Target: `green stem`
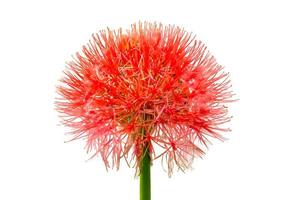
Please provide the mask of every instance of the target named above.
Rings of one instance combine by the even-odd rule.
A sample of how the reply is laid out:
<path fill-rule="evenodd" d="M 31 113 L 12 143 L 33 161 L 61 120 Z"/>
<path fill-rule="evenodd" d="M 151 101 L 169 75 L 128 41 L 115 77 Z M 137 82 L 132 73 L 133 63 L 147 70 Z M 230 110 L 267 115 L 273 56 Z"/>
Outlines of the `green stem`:
<path fill-rule="evenodd" d="M 151 164 L 151 160 L 149 152 L 149 146 L 148 144 L 144 147 L 142 159 L 140 165 L 140 200 L 151 200 L 151 175 L 150 170 Z"/>

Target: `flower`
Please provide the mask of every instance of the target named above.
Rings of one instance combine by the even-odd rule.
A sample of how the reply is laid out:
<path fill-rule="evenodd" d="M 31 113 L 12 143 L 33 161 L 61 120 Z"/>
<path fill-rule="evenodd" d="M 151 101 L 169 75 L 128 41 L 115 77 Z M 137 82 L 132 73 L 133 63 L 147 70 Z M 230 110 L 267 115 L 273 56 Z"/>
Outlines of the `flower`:
<path fill-rule="evenodd" d="M 71 128 L 72 139 L 85 138 L 88 152 L 93 152 L 93 156 L 100 155 L 107 168 L 114 167 L 119 168 L 121 158 L 125 159 L 129 165 L 133 165 L 138 169 L 143 153 L 143 149 L 148 145 L 151 159 L 161 158 L 164 164 L 167 164 L 169 175 L 171 175 L 175 165 L 182 170 L 189 168 L 195 156 L 203 156 L 205 147 L 209 142 L 208 137 L 223 139 L 221 134 L 230 130 L 221 127 L 223 123 L 230 121 L 226 104 L 232 101 L 231 87 L 228 73 L 223 72 L 223 66 L 219 65 L 201 41 L 196 40 L 195 36 L 176 26 L 140 22 L 132 25 L 130 30 L 125 31 L 108 29 L 92 35 L 92 39 L 68 64 L 57 90 L 59 97 L 56 102 L 56 108 L 61 113 L 62 123 Z"/>

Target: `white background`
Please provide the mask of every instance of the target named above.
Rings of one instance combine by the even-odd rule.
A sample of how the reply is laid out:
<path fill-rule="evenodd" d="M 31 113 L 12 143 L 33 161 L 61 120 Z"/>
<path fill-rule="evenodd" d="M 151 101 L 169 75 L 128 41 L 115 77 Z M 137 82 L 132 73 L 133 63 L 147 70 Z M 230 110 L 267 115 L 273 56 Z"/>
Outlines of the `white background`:
<path fill-rule="evenodd" d="M 54 110 L 55 85 L 62 74 L 66 61 L 90 39 L 91 34 L 107 27 L 116 28 L 121 27 L 128 28 L 131 23 L 146 20 L 178 25 L 196 34 L 198 38 L 205 42 L 220 64 L 224 65 L 231 74 L 233 89 L 240 101 L 232 105 L 230 111 L 234 117 L 230 125 L 233 131 L 226 136 L 230 139 L 224 143 L 215 141 L 204 158 L 194 161 L 194 169 L 185 173 L 177 172 L 170 179 L 162 169 L 160 162 L 155 162 L 152 171 L 152 190 L 153 200 L 172 199 L 226 200 L 241 199 L 245 200 L 262 199 L 300 199 L 300 159 L 299 103 L 300 71 L 300 33 L 299 29 L 300 7 L 296 1 L 188 1 L 154 1 L 72 1 L 11 1 L 0 2 L 0 115 L 0 200 L 21 199 L 52 199 L 92 200 L 101 199 L 120 199 L 129 200 L 138 199 L 138 179 L 134 179 L 134 169 L 129 169 L 123 162 L 120 171 L 106 171 L 100 159 L 88 161 L 83 142 L 79 141 L 64 144 L 66 128 L 57 125 L 58 121 L 57 114 Z"/>

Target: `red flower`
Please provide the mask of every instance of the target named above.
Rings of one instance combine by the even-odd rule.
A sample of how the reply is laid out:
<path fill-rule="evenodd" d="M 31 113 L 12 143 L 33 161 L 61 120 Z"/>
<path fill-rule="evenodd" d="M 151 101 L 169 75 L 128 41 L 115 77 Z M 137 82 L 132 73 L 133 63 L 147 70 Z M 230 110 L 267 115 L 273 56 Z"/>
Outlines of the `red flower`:
<path fill-rule="evenodd" d="M 74 139 L 85 138 L 87 142 L 87 149 L 102 157 L 106 167 L 119 167 L 120 159 L 125 158 L 128 163 L 134 163 L 137 168 L 142 156 L 142 150 L 147 143 L 151 146 L 149 150 L 152 160 L 159 157 L 166 163 L 171 174 L 175 163 L 182 170 L 188 168 L 195 156 L 202 156 L 204 152 L 203 148 L 208 142 L 208 136 L 222 140 L 221 132 L 228 131 L 219 126 L 231 119 L 227 115 L 227 109 L 224 105 L 231 101 L 232 96 L 228 74 L 223 72 L 223 68 L 207 50 L 206 46 L 184 30 L 174 26 L 166 26 L 149 23 L 132 24 L 131 30 L 124 32 L 120 29 L 116 31 L 107 30 L 93 35 L 89 43 L 82 48 L 82 53 L 77 53 L 73 61 L 69 62 L 61 83 L 57 88 L 60 97 L 56 103 L 57 110 L 63 114 L 62 120 L 65 125 L 71 127 Z"/>

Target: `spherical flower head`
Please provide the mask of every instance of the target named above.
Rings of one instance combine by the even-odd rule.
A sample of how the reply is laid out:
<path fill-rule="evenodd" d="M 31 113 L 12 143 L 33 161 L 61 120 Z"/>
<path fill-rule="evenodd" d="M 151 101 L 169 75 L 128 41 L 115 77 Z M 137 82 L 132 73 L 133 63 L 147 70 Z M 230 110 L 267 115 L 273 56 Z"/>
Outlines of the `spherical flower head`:
<path fill-rule="evenodd" d="M 56 102 L 57 109 L 61 114 L 63 124 L 71 128 L 73 139 L 85 138 L 88 152 L 93 152 L 92 156 L 100 155 L 107 168 L 114 167 L 119 168 L 121 158 L 125 159 L 129 165 L 133 164 L 138 170 L 143 153 L 143 149 L 147 146 L 152 160 L 160 157 L 167 166 L 170 175 L 175 165 L 182 170 L 189 168 L 195 156 L 201 157 L 208 142 L 208 136 L 223 140 L 222 133 L 229 130 L 222 128 L 222 124 L 229 121 L 226 104 L 232 101 L 232 95 L 230 81 L 227 73 L 223 72 L 223 68 L 207 50 L 205 45 L 191 34 L 178 27 L 146 22 L 132 25 L 130 30 L 125 31 L 121 29 L 114 31 L 107 29 L 93 35 L 89 43 L 68 64 L 57 90 L 60 96 Z"/>

